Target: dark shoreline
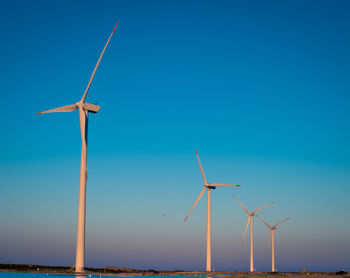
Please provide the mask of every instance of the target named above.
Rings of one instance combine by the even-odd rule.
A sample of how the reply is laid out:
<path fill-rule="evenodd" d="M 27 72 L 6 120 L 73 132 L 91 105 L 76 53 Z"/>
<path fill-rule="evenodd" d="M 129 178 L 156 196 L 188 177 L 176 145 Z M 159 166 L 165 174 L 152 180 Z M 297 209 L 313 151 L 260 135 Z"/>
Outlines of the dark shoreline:
<path fill-rule="evenodd" d="M 296 272 L 277 272 L 273 273 L 269 272 L 256 272 L 252 273 L 248 272 L 210 272 L 210 273 L 203 271 L 185 271 L 181 270 L 167 271 L 156 270 L 150 269 L 146 270 L 130 269 L 123 267 L 117 267 L 110 266 L 102 268 L 94 268 L 86 267 L 85 272 L 80 274 L 93 275 L 114 275 L 153 276 L 177 276 L 220 277 L 242 277 L 246 276 L 251 278 L 254 277 L 280 277 L 284 276 L 297 277 L 308 277 L 312 276 L 313 278 L 320 277 L 350 277 L 350 273 L 342 271 L 336 272 L 310 272 L 306 271 Z M 0 264 L 0 272 L 12 272 L 45 273 L 71 274 L 75 274 L 74 267 L 66 266 L 51 266 L 45 265 L 23 264 Z"/>

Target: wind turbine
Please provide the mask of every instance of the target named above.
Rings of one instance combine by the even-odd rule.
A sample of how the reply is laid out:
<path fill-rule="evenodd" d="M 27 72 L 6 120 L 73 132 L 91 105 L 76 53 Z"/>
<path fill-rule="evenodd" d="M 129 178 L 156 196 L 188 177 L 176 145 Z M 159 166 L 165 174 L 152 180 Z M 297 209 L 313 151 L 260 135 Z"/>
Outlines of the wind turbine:
<path fill-rule="evenodd" d="M 85 249 L 85 219 L 86 215 L 85 211 L 86 207 L 86 182 L 88 179 L 86 163 L 87 161 L 87 149 L 88 115 L 89 112 L 96 113 L 100 110 L 100 106 L 84 102 L 96 71 L 104 53 L 114 32 L 117 27 L 119 22 L 118 21 L 105 45 L 91 76 L 86 89 L 80 101 L 79 101 L 74 104 L 61 107 L 41 112 L 36 114 L 41 114 L 57 112 L 71 112 L 79 108 L 80 127 L 82 143 L 81 154 L 80 182 L 79 189 L 78 221 L 77 230 L 76 262 L 75 267 L 75 272 L 80 272 L 84 271 Z"/>
<path fill-rule="evenodd" d="M 255 215 L 256 212 L 272 204 L 274 204 L 274 202 L 272 202 L 251 212 L 249 212 L 247 208 L 237 199 L 235 195 L 233 195 L 233 196 L 241 206 L 248 214 L 248 218 L 245 229 L 242 241 L 242 245 L 244 242 L 246 234 L 249 225 L 250 223 L 250 272 L 253 272 L 254 270 L 253 255 L 253 222 L 252 220 Z"/>
<path fill-rule="evenodd" d="M 290 219 L 290 217 L 287 218 L 273 226 L 271 226 L 267 223 L 258 215 L 255 215 L 270 229 L 269 233 L 269 237 L 268 246 L 269 247 L 271 241 L 272 263 L 272 272 L 273 272 L 277 271 L 275 269 L 274 250 L 274 232 L 277 228 L 277 226 Z"/>
<path fill-rule="evenodd" d="M 211 191 L 209 190 L 216 189 L 216 187 L 241 186 L 239 185 L 226 184 L 214 183 L 208 184 L 201 164 L 197 150 L 196 149 L 196 153 L 198 160 L 199 165 L 204 182 L 203 187 L 204 185 L 204 187 L 198 197 L 187 216 L 185 217 L 184 221 L 186 221 L 189 216 L 194 208 L 198 202 L 202 197 L 205 191 L 206 189 L 208 193 L 207 204 L 207 240 L 206 244 L 207 248 L 206 269 L 206 271 L 211 271 Z"/>

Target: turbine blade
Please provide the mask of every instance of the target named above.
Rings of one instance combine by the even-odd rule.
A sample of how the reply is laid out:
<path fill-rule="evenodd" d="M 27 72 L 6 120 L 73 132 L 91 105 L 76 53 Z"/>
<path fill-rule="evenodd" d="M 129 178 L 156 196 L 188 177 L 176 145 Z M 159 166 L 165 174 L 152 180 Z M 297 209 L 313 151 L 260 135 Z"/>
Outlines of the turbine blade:
<path fill-rule="evenodd" d="M 99 111 L 100 107 L 100 106 L 88 103 L 84 103 L 83 106 L 84 110 L 89 112 L 96 113 Z"/>
<path fill-rule="evenodd" d="M 248 212 L 247 208 L 245 208 L 243 204 L 237 199 L 235 195 L 233 195 L 233 196 L 245 211 L 249 214 L 249 210 Z"/>
<path fill-rule="evenodd" d="M 80 125 L 81 133 L 82 145 L 86 145 L 86 135 L 85 131 L 86 127 L 85 124 L 86 126 L 86 114 L 83 108 L 79 108 L 79 113 Z"/>
<path fill-rule="evenodd" d="M 85 102 L 86 96 L 93 79 L 96 71 L 98 67 L 104 53 L 114 32 L 117 27 L 119 23 L 118 21 L 114 28 L 109 38 L 106 43 L 104 48 L 101 54 L 95 67 L 91 76 L 88 84 L 83 96 L 81 100 L 81 102 Z"/>
<path fill-rule="evenodd" d="M 269 237 L 267 251 L 269 251 L 271 241 L 272 235 L 272 229 L 270 229 L 269 233 Z"/>
<path fill-rule="evenodd" d="M 242 185 L 236 185 L 228 184 L 214 183 L 212 184 L 207 184 L 210 186 L 216 186 L 221 187 L 219 186 L 224 187 L 229 187 L 236 186 L 234 187 L 239 187 Z"/>
<path fill-rule="evenodd" d="M 184 222 L 185 222 L 191 213 L 194 208 L 198 202 L 202 197 L 205 191 L 206 187 L 203 188 L 203 189 L 196 200 L 194 204 L 190 210 L 190 211 L 186 217 L 185 216 Z"/>
<path fill-rule="evenodd" d="M 249 220 L 247 220 L 245 229 L 242 240 L 242 244 L 244 244 L 244 242 L 247 230 L 250 222 L 251 217 L 249 214 L 248 219 Z"/>
<path fill-rule="evenodd" d="M 290 217 L 287 218 L 273 226 L 274 227 L 276 227 L 286 221 L 290 219 Z"/>
<path fill-rule="evenodd" d="M 207 184 L 207 183 L 205 175 L 201 164 L 199 156 L 197 150 L 195 150 L 196 152 L 196 156 L 197 154 L 198 161 L 200 168 L 203 179 L 205 183 L 206 186 Z"/>
<path fill-rule="evenodd" d="M 261 218 L 260 216 L 256 214 L 256 215 L 265 225 L 271 229 L 272 227 Z"/>
<path fill-rule="evenodd" d="M 69 105 L 56 108 L 52 109 L 37 113 L 38 115 L 47 113 L 62 112 L 71 112 L 77 109 L 77 105 L 75 104 L 71 105 Z"/>
<path fill-rule="evenodd" d="M 85 177 L 87 181 L 87 170 L 86 166 L 87 154 L 87 138 L 86 134 L 87 128 L 86 129 L 87 119 L 87 112 L 85 112 L 83 108 L 79 108 L 80 130 L 81 129 L 82 148 L 82 152 L 83 158 L 81 163 L 83 163 L 83 167 L 85 170 Z"/>
<path fill-rule="evenodd" d="M 263 207 L 257 209 L 252 212 L 253 213 L 254 213 L 270 205 L 274 204 L 274 202 L 272 202 L 268 204 L 263 206 Z"/>

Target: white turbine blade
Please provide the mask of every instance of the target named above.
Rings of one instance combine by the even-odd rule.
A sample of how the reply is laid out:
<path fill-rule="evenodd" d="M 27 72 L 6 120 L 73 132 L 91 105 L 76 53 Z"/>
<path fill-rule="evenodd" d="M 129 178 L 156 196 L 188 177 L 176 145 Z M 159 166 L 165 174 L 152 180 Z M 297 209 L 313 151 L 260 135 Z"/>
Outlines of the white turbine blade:
<path fill-rule="evenodd" d="M 274 204 L 274 202 L 272 202 L 268 204 L 263 206 L 263 207 L 257 209 L 252 212 L 253 213 L 254 213 L 270 205 Z"/>
<path fill-rule="evenodd" d="M 85 128 L 86 120 L 86 114 L 83 108 L 79 108 L 80 127 L 81 131 L 82 144 L 85 145 L 86 145 L 86 136 L 85 132 L 86 126 Z"/>
<path fill-rule="evenodd" d="M 87 111 L 94 113 L 97 113 L 99 111 L 100 107 L 100 106 L 88 103 L 84 103 L 83 106 L 84 110 Z"/>
<path fill-rule="evenodd" d="M 198 161 L 200 168 L 203 179 L 205 183 L 206 186 L 207 184 L 207 183 L 205 175 L 201 164 L 199 156 L 197 150 L 195 150 L 196 152 L 196 156 L 197 154 Z"/>
<path fill-rule="evenodd" d="M 205 191 L 206 187 L 203 188 L 203 189 L 196 200 L 194 204 L 190 210 L 190 211 L 186 217 L 185 216 L 184 222 L 185 222 L 191 213 L 194 208 L 198 202 L 202 197 Z"/>
<path fill-rule="evenodd" d="M 230 187 L 235 186 L 235 187 L 239 187 L 242 185 L 236 185 L 228 184 L 214 183 L 212 184 L 207 184 L 210 186 L 226 187 Z"/>
<path fill-rule="evenodd" d="M 243 204 L 237 199 L 235 195 L 233 195 L 233 196 L 245 211 L 249 214 L 250 212 L 246 209 L 248 208 L 245 208 Z"/>
<path fill-rule="evenodd" d="M 270 229 L 269 233 L 269 237 L 267 251 L 269 251 L 269 249 L 271 241 L 272 233 L 272 229 Z"/>
<path fill-rule="evenodd" d="M 276 227 L 286 221 L 290 219 L 290 217 L 287 218 L 273 226 L 274 227 Z"/>
<path fill-rule="evenodd" d="M 47 113 L 62 112 L 71 112 L 75 110 L 76 108 L 77 110 L 77 105 L 75 104 L 71 105 L 69 105 L 53 109 L 48 110 L 41 112 L 37 113 L 38 115 Z"/>
<path fill-rule="evenodd" d="M 86 132 L 86 128 L 87 120 L 86 122 L 87 112 L 85 112 L 83 108 L 79 108 L 80 127 L 81 131 L 82 147 L 83 158 L 82 163 L 84 163 L 83 166 L 85 170 L 85 174 L 86 180 L 88 180 L 86 164 L 87 155 L 87 151 Z"/>
<path fill-rule="evenodd" d="M 88 91 L 94 77 L 96 71 L 98 67 L 104 53 L 114 32 L 117 27 L 119 23 L 118 21 L 112 32 L 101 54 L 95 67 L 91 76 L 88 84 L 83 96 L 81 100 L 81 102 L 84 102 L 86 98 L 87 94 Z"/>
<path fill-rule="evenodd" d="M 266 222 L 258 215 L 256 213 L 256 215 L 265 225 L 271 229 L 272 227 Z"/>
<path fill-rule="evenodd" d="M 249 214 L 245 229 L 242 240 L 242 244 L 244 244 L 244 242 L 247 230 L 251 219 L 251 217 Z"/>

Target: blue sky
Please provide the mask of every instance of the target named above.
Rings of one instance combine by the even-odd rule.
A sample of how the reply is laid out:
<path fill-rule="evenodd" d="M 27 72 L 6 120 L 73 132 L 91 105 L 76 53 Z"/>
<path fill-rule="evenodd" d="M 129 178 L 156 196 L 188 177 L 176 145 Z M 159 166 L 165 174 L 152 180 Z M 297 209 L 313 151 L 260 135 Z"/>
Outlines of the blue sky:
<path fill-rule="evenodd" d="M 217 189 L 212 195 L 213 239 L 213 264 L 216 270 L 247 270 L 249 266 L 249 246 L 240 243 L 246 218 L 245 214 L 232 197 L 233 192 L 249 208 L 253 209 L 272 201 L 276 204 L 263 210 L 261 214 L 271 225 L 289 216 L 291 220 L 281 225 L 276 235 L 277 270 L 296 271 L 305 268 L 316 271 L 334 271 L 344 268 L 349 270 L 350 227 L 348 219 L 350 170 L 349 78 L 350 70 L 349 3 L 345 1 L 118 1 L 14 1 L 3 3 L 0 11 L 2 108 L 0 115 L 2 134 L 0 138 L 0 263 L 74 264 L 81 139 L 80 135 L 78 113 L 60 113 L 37 116 L 36 112 L 73 103 L 80 100 L 96 62 L 109 35 L 118 19 L 120 23 L 106 51 L 89 92 L 87 101 L 101 106 L 100 112 L 89 117 L 86 263 L 90 266 L 112 265 L 141 268 L 172 269 L 204 269 L 206 198 L 202 200 L 191 215 L 187 224 L 183 220 L 201 190 L 202 181 L 195 154 L 198 149 L 208 181 L 243 184 L 242 188 Z M 258 270 L 270 270 L 270 253 L 266 252 L 268 231 L 256 218 L 254 223 L 255 265 Z"/>

